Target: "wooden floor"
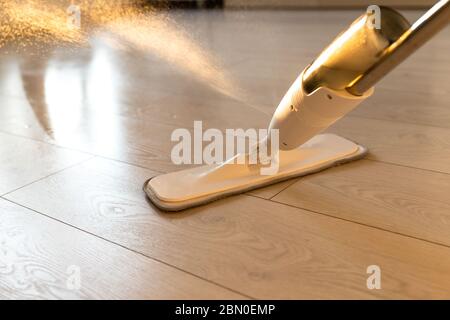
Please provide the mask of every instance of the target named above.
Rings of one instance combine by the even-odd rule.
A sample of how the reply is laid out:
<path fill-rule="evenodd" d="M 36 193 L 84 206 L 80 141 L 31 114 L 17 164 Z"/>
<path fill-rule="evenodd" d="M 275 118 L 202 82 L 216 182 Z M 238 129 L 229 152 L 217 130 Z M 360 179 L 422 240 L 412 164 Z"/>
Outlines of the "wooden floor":
<path fill-rule="evenodd" d="M 216 59 L 224 69 L 197 70 L 167 61 L 163 55 L 113 49 L 100 40 L 93 40 L 92 48 L 77 51 L 57 50 L 40 59 L 2 53 L 0 64 L 0 298 L 223 298 L 227 299 L 364 298 L 450 298 L 450 28 L 446 29 L 379 84 L 373 97 L 328 130 L 367 146 L 371 153 L 363 160 L 176 214 L 163 214 L 147 201 L 141 188 L 144 181 L 158 173 L 182 169 L 170 162 L 171 132 L 180 127 L 192 128 L 194 120 L 202 120 L 206 128 L 265 128 L 277 103 L 296 76 L 340 30 L 347 26 L 359 13 L 355 11 L 258 11 L 198 12 L 175 13 L 174 19 L 202 50 Z M 242 101 L 219 92 L 209 85 L 211 74 L 218 77 L 226 72 L 246 98 Z M 381 269 L 381 290 L 368 290 L 366 268 L 377 264 Z M 81 287 L 71 285 L 75 271 L 79 271 Z M 186 64 L 194 63 L 189 52 L 184 52 Z M 407 12 L 409 18 L 417 17 L 419 12 Z"/>

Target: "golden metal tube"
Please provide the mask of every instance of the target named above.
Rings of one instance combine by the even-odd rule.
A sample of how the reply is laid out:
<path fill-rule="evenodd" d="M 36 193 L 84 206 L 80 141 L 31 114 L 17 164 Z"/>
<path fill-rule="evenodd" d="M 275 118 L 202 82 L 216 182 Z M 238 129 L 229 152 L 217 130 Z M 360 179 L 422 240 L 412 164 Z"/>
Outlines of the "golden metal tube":
<path fill-rule="evenodd" d="M 371 67 L 368 71 L 356 79 L 348 86 L 347 90 L 354 95 L 361 95 L 377 83 L 382 78 L 408 57 L 416 50 L 429 40 L 450 22 L 450 0 L 442 0 L 437 3 L 409 28 L 398 40 L 385 49 L 378 62 Z"/>
<path fill-rule="evenodd" d="M 386 7 L 378 7 L 380 12 L 367 12 L 354 21 L 349 28 L 340 34 L 313 62 L 305 71 L 303 78 L 303 83 L 305 89 L 309 94 L 321 86 L 336 90 L 343 90 L 356 79 L 367 72 L 380 58 L 381 54 L 393 43 L 399 39 L 404 32 L 410 28 L 409 22 L 400 14 L 394 10 Z M 379 19 L 379 25 L 377 25 L 375 19 Z"/>
<path fill-rule="evenodd" d="M 380 79 L 392 70 L 428 40 L 446 26 L 450 21 L 450 0 L 441 0 L 436 4 L 411 26 L 405 18 L 395 10 L 385 7 L 380 7 L 380 28 L 374 27 L 373 19 L 377 16 L 372 12 L 368 12 L 360 17 L 345 31 L 338 36 L 318 57 L 305 71 L 303 78 L 303 85 L 308 94 L 321 87 L 325 87 L 336 90 L 346 90 L 355 95 L 361 95 L 376 84 Z"/>

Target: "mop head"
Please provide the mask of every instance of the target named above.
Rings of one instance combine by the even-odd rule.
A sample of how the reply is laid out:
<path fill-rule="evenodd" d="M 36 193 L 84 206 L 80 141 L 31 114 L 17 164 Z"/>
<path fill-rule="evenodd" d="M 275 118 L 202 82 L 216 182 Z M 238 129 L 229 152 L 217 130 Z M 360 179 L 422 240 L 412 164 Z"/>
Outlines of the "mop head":
<path fill-rule="evenodd" d="M 280 151 L 279 166 L 277 173 L 272 175 L 262 175 L 259 169 L 254 165 L 229 163 L 212 165 L 207 165 L 156 176 L 148 180 L 144 185 L 144 190 L 151 202 L 160 209 L 166 211 L 178 211 L 202 205 L 230 196 L 242 193 L 286 180 L 311 174 L 345 163 L 362 158 L 367 154 L 366 148 L 339 136 L 332 134 L 319 134 L 301 146 L 291 151 Z"/>

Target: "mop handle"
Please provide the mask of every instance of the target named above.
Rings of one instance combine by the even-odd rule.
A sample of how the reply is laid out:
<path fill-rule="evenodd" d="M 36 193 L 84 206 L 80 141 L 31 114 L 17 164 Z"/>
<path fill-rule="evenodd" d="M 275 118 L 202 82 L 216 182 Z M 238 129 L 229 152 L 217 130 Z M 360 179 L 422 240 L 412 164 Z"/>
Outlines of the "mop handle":
<path fill-rule="evenodd" d="M 346 88 L 349 92 L 355 95 L 362 95 L 379 81 L 383 77 L 391 71 L 415 51 L 446 26 L 450 21 L 450 0 L 442 0 L 437 3 L 414 23 L 406 32 L 401 35 L 399 39 L 386 48 L 382 54 L 382 58 L 364 74 L 357 78 Z"/>

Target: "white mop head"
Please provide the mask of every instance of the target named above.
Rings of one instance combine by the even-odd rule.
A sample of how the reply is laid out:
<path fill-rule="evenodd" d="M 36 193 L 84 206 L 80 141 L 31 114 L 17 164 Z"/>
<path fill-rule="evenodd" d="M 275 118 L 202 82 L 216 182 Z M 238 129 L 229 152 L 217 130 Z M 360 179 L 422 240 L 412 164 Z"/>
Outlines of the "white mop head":
<path fill-rule="evenodd" d="M 277 173 L 273 175 L 261 175 L 260 170 L 251 165 L 233 163 L 217 165 L 207 165 L 156 176 L 148 180 L 144 186 L 144 190 L 151 202 L 164 211 L 178 211 L 208 203 L 223 198 L 266 186 L 289 179 L 315 173 L 334 166 L 362 158 L 367 152 L 366 148 L 339 136 L 332 134 L 321 134 L 314 137 L 306 143 L 296 149 L 289 151 L 280 151 L 280 165 Z"/>

